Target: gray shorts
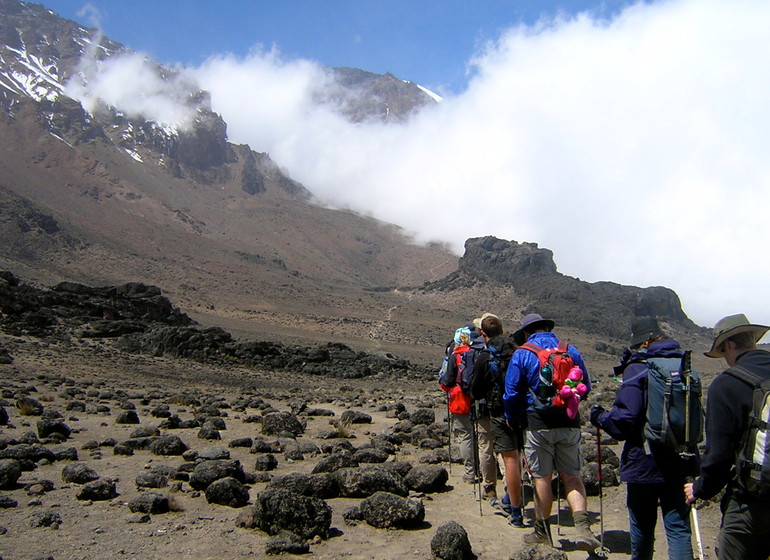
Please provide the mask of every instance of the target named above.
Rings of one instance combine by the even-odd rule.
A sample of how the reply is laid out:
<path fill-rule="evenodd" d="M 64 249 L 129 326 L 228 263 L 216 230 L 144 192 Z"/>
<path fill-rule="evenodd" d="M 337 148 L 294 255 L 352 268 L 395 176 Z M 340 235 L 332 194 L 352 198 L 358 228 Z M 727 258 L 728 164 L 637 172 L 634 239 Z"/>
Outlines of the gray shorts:
<path fill-rule="evenodd" d="M 579 428 L 566 428 L 559 428 L 535 430 L 528 431 L 525 446 L 525 456 L 533 475 L 538 478 L 550 476 L 555 472 L 571 475 L 579 475 L 582 464 L 582 457 L 580 453 L 581 433 Z"/>
<path fill-rule="evenodd" d="M 500 453 L 514 451 L 521 451 L 523 447 L 523 430 L 520 428 L 514 429 L 509 426 L 504 418 L 492 416 L 491 419 L 491 430 L 494 440 L 494 449 L 496 453 Z"/>

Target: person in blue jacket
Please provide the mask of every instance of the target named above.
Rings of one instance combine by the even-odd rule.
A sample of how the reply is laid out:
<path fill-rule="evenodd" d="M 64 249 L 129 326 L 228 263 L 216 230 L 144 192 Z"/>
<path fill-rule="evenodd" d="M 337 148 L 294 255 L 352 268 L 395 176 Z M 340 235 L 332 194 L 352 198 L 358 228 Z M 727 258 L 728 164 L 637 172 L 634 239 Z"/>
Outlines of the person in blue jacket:
<path fill-rule="evenodd" d="M 606 411 L 599 405 L 593 405 L 589 420 L 616 440 L 625 441 L 620 461 L 620 478 L 627 486 L 627 504 L 629 515 L 632 552 L 631 560 L 648 560 L 654 557 L 654 539 L 658 507 L 661 511 L 668 545 L 668 557 L 672 560 L 691 560 L 693 556 L 691 541 L 690 508 L 686 503 L 681 489 L 687 477 L 697 475 L 699 467 L 698 453 L 681 457 L 674 449 L 644 441 L 643 433 L 646 417 L 648 358 L 681 358 L 683 354 L 678 342 L 666 336 L 655 318 L 643 317 L 633 322 L 630 352 L 615 369 L 616 376 L 623 378 L 611 410 Z"/>
<path fill-rule="evenodd" d="M 580 417 L 569 418 L 566 408 L 551 405 L 541 406 L 535 403 L 535 394 L 539 389 L 541 364 L 537 354 L 519 347 L 512 357 L 506 374 L 504 400 L 506 420 L 513 423 L 526 411 L 528 430 L 524 448 L 525 462 L 533 480 L 535 492 L 535 515 L 534 532 L 522 537 L 525 544 L 552 543 L 547 520 L 550 518 L 553 501 L 551 482 L 554 472 L 559 474 L 563 483 L 567 501 L 573 514 L 576 533 L 573 541 L 577 549 L 593 551 L 601 545 L 592 532 L 588 515 L 586 491 L 580 472 L 582 466 Z M 552 331 L 555 323 L 537 314 L 530 314 L 523 319 L 520 328 L 514 335 L 517 344 L 530 343 L 544 349 L 558 348 L 560 342 Z M 568 344 L 567 351 L 573 361 L 583 372 L 583 382 L 587 388 L 586 397 L 590 391 L 590 379 L 583 359 L 576 347 Z"/>

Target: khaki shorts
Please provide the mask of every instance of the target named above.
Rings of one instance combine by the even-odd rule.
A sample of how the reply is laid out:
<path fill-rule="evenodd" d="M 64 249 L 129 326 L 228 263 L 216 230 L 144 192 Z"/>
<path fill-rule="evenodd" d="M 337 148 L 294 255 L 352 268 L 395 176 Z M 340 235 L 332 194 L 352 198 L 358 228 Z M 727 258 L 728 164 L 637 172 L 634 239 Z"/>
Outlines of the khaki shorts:
<path fill-rule="evenodd" d="M 550 476 L 555 472 L 571 475 L 579 475 L 582 464 L 582 457 L 580 453 L 581 433 L 579 428 L 566 428 L 559 428 L 535 430 L 528 431 L 524 450 L 528 464 L 533 476 L 540 478 Z"/>

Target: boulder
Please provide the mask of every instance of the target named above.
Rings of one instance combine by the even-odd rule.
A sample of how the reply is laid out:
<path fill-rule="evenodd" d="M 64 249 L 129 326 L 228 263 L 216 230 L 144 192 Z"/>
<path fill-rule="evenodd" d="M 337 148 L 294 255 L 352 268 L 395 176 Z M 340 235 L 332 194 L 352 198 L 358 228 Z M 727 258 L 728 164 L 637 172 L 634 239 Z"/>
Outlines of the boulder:
<path fill-rule="evenodd" d="M 268 488 L 259 493 L 255 505 L 243 511 L 236 520 L 236 526 L 247 528 L 257 528 L 271 535 L 276 535 L 282 531 L 290 531 L 305 539 L 311 539 L 317 536 L 324 538 L 329 537 L 332 514 L 332 508 L 322 499 L 300 495 L 285 489 L 277 488 Z"/>
<path fill-rule="evenodd" d="M 399 496 L 407 496 L 409 492 L 403 480 L 392 470 L 378 466 L 367 465 L 362 467 L 341 469 L 335 472 L 335 476 L 340 492 L 340 496 L 358 498 L 370 496 L 378 492 L 385 492 L 395 494 Z"/>
<path fill-rule="evenodd" d="M 463 527 L 455 521 L 451 521 L 438 528 L 436 533 L 431 540 L 431 550 L 435 558 L 442 560 L 476 560 L 477 556 L 473 552 L 467 533 Z"/>
<path fill-rule="evenodd" d="M 248 488 L 243 485 L 237 479 L 230 477 L 227 477 L 216 480 L 207 486 L 205 494 L 208 503 L 223 505 L 235 508 L 246 506 L 249 501 L 249 493 Z"/>
<path fill-rule="evenodd" d="M 410 499 L 387 492 L 378 492 L 360 502 L 359 508 L 362 517 L 369 525 L 379 528 L 415 528 L 420 526 L 424 520 L 425 512 L 422 502 Z"/>
<path fill-rule="evenodd" d="M 437 465 L 419 465 L 413 467 L 404 478 L 404 482 L 409 489 L 419 492 L 428 493 L 432 493 L 439 492 L 446 489 L 446 484 L 448 480 L 448 473 L 445 468 Z"/>
<path fill-rule="evenodd" d="M 132 513 L 159 514 L 168 513 L 170 509 L 169 499 L 162 494 L 157 492 L 147 491 L 140 494 L 129 501 L 128 506 Z"/>

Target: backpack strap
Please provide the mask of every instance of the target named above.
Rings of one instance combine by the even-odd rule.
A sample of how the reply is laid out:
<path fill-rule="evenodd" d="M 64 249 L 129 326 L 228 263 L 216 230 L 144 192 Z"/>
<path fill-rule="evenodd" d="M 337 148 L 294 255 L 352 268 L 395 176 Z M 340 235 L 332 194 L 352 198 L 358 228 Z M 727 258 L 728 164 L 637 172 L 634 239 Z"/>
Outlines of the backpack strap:
<path fill-rule="evenodd" d="M 765 384 L 770 385 L 770 379 L 767 379 L 741 366 L 737 365 L 725 370 L 726 373 L 750 385 L 755 391 L 762 388 Z M 753 428 L 767 429 L 767 424 L 763 419 L 756 416 L 753 413 L 749 415 L 749 421 L 747 427 L 747 431 Z"/>
<path fill-rule="evenodd" d="M 727 369 L 723 372 L 733 377 L 742 381 L 755 389 L 759 387 L 765 380 L 764 378 L 739 365 L 737 365 Z"/>
<path fill-rule="evenodd" d="M 518 349 L 524 349 L 529 351 L 535 353 L 538 358 L 541 365 L 542 366 L 545 362 L 547 360 L 548 352 L 546 349 L 529 342 L 528 342 L 518 347 Z"/>

